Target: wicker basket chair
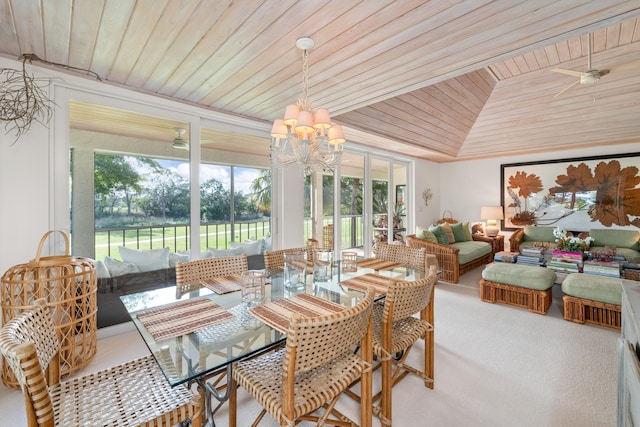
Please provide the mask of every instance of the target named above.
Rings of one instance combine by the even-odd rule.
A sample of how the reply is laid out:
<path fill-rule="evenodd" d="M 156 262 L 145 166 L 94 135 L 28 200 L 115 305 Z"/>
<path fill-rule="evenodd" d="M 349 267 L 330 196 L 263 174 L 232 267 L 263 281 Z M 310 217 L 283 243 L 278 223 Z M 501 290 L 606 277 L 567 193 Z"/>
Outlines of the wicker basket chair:
<path fill-rule="evenodd" d="M 176 294 L 178 297 L 192 291 L 202 288 L 201 281 L 217 277 L 221 277 L 239 274 L 248 270 L 248 263 L 246 254 L 236 256 L 209 258 L 185 262 L 180 262 L 176 264 Z M 204 328 L 196 331 L 194 335 L 199 349 L 199 362 L 200 366 L 206 366 L 206 359 L 210 352 L 208 345 L 212 345 L 216 346 L 220 339 L 220 326 L 216 328 Z M 246 319 L 241 316 L 235 316 L 233 320 L 225 323 L 228 330 L 241 330 L 242 324 Z M 220 373 L 213 382 L 214 386 L 225 387 L 223 380 L 226 377 L 226 370 Z M 227 351 L 223 348 L 222 352 Z"/>
<path fill-rule="evenodd" d="M 402 245 L 391 244 L 391 245 L 384 242 L 380 242 L 374 246 L 373 251 L 376 258 L 383 260 L 397 262 L 405 266 L 423 271 L 427 271 L 429 265 L 426 250 L 422 248 L 414 248 Z M 431 257 L 429 261 L 434 262 Z"/>
<path fill-rule="evenodd" d="M 289 325 L 285 349 L 258 357 L 233 363 L 233 380 L 230 387 L 229 427 L 236 427 L 237 385 L 246 389 L 264 408 L 253 425 L 257 424 L 268 411 L 280 425 L 292 427 L 302 420 L 315 421 L 319 425 L 333 425 L 352 426 L 357 425 L 333 407 L 343 391 L 370 368 L 371 351 L 364 359 L 353 351 L 358 344 L 364 349 L 371 349 L 371 317 L 374 295 L 372 287 L 361 302 L 354 307 L 331 315 L 308 318 L 294 315 Z M 370 395 L 361 405 L 362 415 L 370 424 L 371 410 Z M 310 415 L 321 407 L 325 412 L 319 417 Z M 370 372 L 366 383 L 371 387 Z M 330 414 L 338 419 L 329 418 Z"/>
<path fill-rule="evenodd" d="M 190 291 L 201 287 L 200 282 L 207 279 L 238 274 L 248 270 L 247 254 L 245 254 L 235 256 L 210 258 L 185 262 L 178 262 L 176 265 L 176 290 L 178 296 Z"/>
<path fill-rule="evenodd" d="M 307 263 L 312 266 L 312 262 L 313 246 L 305 246 L 307 247 L 292 248 L 270 251 L 264 251 L 264 260 L 265 268 L 269 270 L 280 269 L 284 268 L 284 254 L 288 253 L 304 251 L 307 253 Z M 307 273 L 311 272 L 309 268 L 307 268 Z"/>
<path fill-rule="evenodd" d="M 436 266 L 431 266 L 427 277 L 422 279 L 410 282 L 394 281 L 390 284 L 384 303 L 374 304 L 372 342 L 374 356 L 381 361 L 375 368 L 382 367 L 382 382 L 381 391 L 372 397 L 373 402 L 381 401 L 374 409 L 374 413 L 379 417 L 383 426 L 391 426 L 392 412 L 392 388 L 409 373 L 415 374 L 424 380 L 425 387 L 434 388 L 433 343 L 433 308 L 432 304 L 434 285 L 437 281 L 437 275 Z M 414 343 L 421 338 L 425 340 L 424 368 L 419 369 L 405 363 Z M 398 360 L 393 356 L 397 354 L 403 354 Z M 413 315 L 420 314 L 419 318 Z"/>
<path fill-rule="evenodd" d="M 172 388 L 152 355 L 88 375 L 61 382 L 59 369 L 60 351 L 60 341 L 48 307 L 44 299 L 38 299 L 32 308 L 21 313 L 6 324 L 0 332 L 0 351 L 6 359 L 17 378 L 25 398 L 28 426 L 170 426 L 190 420 L 195 427 L 201 426 L 201 397 L 182 386 Z"/>

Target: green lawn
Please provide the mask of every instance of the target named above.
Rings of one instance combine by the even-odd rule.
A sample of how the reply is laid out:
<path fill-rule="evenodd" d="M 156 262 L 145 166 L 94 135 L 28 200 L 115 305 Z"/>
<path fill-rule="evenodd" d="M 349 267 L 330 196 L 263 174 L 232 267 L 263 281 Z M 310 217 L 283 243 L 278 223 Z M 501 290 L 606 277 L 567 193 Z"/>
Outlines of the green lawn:
<path fill-rule="evenodd" d="M 95 234 L 95 259 L 102 260 L 106 255 L 121 260 L 118 249 L 119 246 L 145 250 L 169 247 L 172 252 L 190 250 L 190 227 L 186 225 L 167 225 L 161 226 L 114 229 L 107 231 L 97 230 Z M 209 248 L 228 248 L 231 241 L 231 223 L 226 223 L 204 225 L 200 226 L 200 250 L 205 251 Z M 263 221 L 240 222 L 235 224 L 235 237 L 232 241 L 244 241 L 248 239 L 259 239 L 270 233 L 270 223 L 268 219 Z M 342 240 L 342 247 L 349 247 L 351 239 L 351 227 L 353 223 L 350 218 L 343 218 L 341 230 Z M 355 226 L 357 231 L 356 236 L 356 246 L 362 246 L 362 219 L 358 217 Z M 305 239 L 311 235 L 311 220 L 307 219 L 304 226 Z"/>

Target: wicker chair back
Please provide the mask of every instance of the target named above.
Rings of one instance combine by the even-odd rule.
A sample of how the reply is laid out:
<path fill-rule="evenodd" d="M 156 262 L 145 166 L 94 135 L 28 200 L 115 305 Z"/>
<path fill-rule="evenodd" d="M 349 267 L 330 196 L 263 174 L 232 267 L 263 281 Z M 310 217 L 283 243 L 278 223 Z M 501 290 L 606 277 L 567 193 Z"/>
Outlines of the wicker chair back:
<path fill-rule="evenodd" d="M 427 267 L 426 250 L 422 248 L 421 249 L 400 245 L 392 245 L 381 242 L 374 246 L 374 253 L 377 259 L 396 262 L 411 268 L 426 271 Z"/>

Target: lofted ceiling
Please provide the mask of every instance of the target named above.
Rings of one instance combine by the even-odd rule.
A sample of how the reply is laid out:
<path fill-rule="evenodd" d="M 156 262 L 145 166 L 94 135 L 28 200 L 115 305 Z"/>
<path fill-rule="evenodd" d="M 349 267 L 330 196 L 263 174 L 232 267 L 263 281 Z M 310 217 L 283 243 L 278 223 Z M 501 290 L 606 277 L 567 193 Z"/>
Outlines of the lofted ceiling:
<path fill-rule="evenodd" d="M 302 90 L 302 59 L 294 41 L 301 36 L 311 36 L 316 44 L 309 56 L 309 96 L 316 106 L 328 107 L 335 121 L 344 125 L 347 138 L 362 145 L 441 162 L 640 141 L 640 5 L 637 0 L 476 0 L 472 1 L 268 0 L 0 0 L 0 55 L 13 59 L 31 53 L 46 61 L 92 71 L 101 77 L 102 84 L 122 86 L 267 124 L 282 114 L 285 106 L 300 97 Z M 148 138 L 171 142 L 180 123 L 105 110 L 92 110 L 81 104 L 71 111 L 72 127 Z M 589 33 L 593 38 L 592 67 L 609 72 L 594 84 L 577 85 L 555 97 L 578 78 L 549 71 L 554 68 L 587 71 Z M 242 137 L 211 128 L 201 138 L 215 142 L 225 139 L 229 149 L 248 145 L 236 143 Z M 251 140 L 259 152 L 267 152 L 269 135 Z M 92 78 L 89 73 L 50 66 L 62 71 Z M 46 63 L 34 61 L 32 66 L 49 67 Z"/>

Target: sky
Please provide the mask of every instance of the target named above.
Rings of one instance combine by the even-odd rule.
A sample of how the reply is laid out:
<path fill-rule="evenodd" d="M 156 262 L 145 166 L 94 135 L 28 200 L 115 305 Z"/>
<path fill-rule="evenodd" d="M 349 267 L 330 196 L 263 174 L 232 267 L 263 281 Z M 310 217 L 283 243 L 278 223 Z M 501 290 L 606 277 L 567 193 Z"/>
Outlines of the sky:
<path fill-rule="evenodd" d="M 200 164 L 201 182 L 214 178 L 222 183 L 223 187 L 227 189 L 230 188 L 230 178 L 231 168 L 227 166 L 204 164 Z M 261 175 L 259 169 L 236 167 L 234 168 L 235 180 L 235 192 L 241 192 L 246 195 L 251 193 L 251 185 L 254 180 Z M 170 160 L 157 160 L 159 164 L 166 168 L 174 171 L 185 179 L 189 179 L 189 163 L 185 162 Z"/>

